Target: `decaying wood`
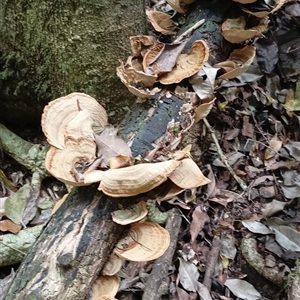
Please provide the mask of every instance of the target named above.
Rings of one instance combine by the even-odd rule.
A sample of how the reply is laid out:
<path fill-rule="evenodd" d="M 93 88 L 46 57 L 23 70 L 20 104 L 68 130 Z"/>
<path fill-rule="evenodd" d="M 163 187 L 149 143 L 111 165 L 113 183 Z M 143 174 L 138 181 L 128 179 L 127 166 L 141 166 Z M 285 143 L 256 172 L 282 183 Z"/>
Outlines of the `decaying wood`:
<path fill-rule="evenodd" d="M 160 300 L 162 295 L 168 293 L 168 287 L 169 285 L 167 281 L 168 274 L 170 265 L 172 265 L 172 260 L 176 249 L 178 236 L 180 230 L 181 222 L 181 216 L 178 211 L 178 210 L 174 208 L 170 212 L 168 220 L 165 227 L 168 231 L 170 235 L 171 242 L 169 247 L 163 255 L 154 262 L 151 274 L 150 275 L 147 280 L 142 300 Z"/>
<path fill-rule="evenodd" d="M 16 299 L 39 299 L 43 300 L 58 299 L 70 300 L 79 299 L 85 299 L 90 291 L 91 284 L 95 280 L 105 263 L 115 244 L 119 240 L 125 228 L 115 223 L 111 219 L 110 212 L 117 208 L 117 201 L 108 198 L 97 190 L 97 185 L 92 186 L 79 188 L 72 192 L 66 201 L 53 217 L 26 257 L 19 269 L 15 279 L 6 296 L 5 300 Z"/>

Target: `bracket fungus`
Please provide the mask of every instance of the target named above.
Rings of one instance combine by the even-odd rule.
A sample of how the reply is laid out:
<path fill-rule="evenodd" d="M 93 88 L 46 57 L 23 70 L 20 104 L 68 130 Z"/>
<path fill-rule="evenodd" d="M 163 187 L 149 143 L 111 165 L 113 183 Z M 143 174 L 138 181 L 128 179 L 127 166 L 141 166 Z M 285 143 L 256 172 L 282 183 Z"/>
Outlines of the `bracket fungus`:
<path fill-rule="evenodd" d="M 199 70 L 204 64 L 208 60 L 209 54 L 209 49 L 205 41 L 201 40 L 196 40 L 192 45 L 191 49 L 187 53 L 183 53 L 179 55 L 177 60 L 176 65 L 172 71 L 160 77 L 159 80 L 161 83 L 166 85 L 169 84 L 178 83 L 184 79 L 189 77 L 193 75 L 199 71 Z"/>
<path fill-rule="evenodd" d="M 126 237 L 122 239 L 117 243 L 114 253 L 124 259 L 132 261 L 139 261 L 137 262 L 150 261 L 156 259 L 162 255 L 166 251 L 169 246 L 170 242 L 170 236 L 167 230 L 156 223 L 146 222 L 142 223 L 136 223 L 132 225 Z"/>
<path fill-rule="evenodd" d="M 153 163 L 145 163 L 119 169 L 111 169 L 103 172 L 102 179 L 98 189 L 107 195 L 114 197 L 126 197 L 133 196 L 147 192 L 158 186 L 167 180 L 168 177 L 172 172 L 180 163 L 180 161 L 170 160 L 165 162 Z"/>
<path fill-rule="evenodd" d="M 256 48 L 252 46 L 246 46 L 240 49 L 235 49 L 230 55 L 229 59 L 226 61 L 214 65 L 214 67 L 222 68 L 227 72 L 219 77 L 219 78 L 226 79 L 232 79 L 242 74 L 247 71 L 247 70 L 253 61 L 254 58 L 256 53 Z"/>
<path fill-rule="evenodd" d="M 43 131 L 48 141 L 51 146 L 46 156 L 45 165 L 48 172 L 58 179 L 65 183 L 72 185 L 84 185 L 83 177 L 80 171 L 95 160 L 96 156 L 96 145 L 94 139 L 94 128 L 103 128 L 107 123 L 107 115 L 105 110 L 95 99 L 88 95 L 81 93 L 73 93 L 50 102 L 44 109 L 41 122 Z"/>
<path fill-rule="evenodd" d="M 93 98 L 87 94 L 75 92 L 63 97 L 61 97 L 50 102 L 44 109 L 41 122 L 42 129 L 50 145 L 54 146 L 59 149 L 65 149 L 65 142 L 69 135 L 66 131 L 66 126 L 73 127 L 85 123 L 84 127 L 89 129 L 85 132 L 80 133 L 88 136 L 86 138 L 90 139 L 90 126 L 95 127 L 103 127 L 108 124 L 106 110 Z M 85 110 L 89 113 L 81 113 L 79 112 Z M 71 126 L 69 123 L 72 121 Z"/>

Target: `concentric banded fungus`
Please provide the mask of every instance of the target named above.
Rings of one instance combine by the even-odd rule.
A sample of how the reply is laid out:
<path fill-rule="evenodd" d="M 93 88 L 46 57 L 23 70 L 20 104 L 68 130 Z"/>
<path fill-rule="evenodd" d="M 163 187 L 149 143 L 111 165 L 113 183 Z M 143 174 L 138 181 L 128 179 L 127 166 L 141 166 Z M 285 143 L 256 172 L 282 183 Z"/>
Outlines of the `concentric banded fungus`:
<path fill-rule="evenodd" d="M 66 148 L 65 141 L 67 134 L 65 130 L 67 126 L 78 114 L 82 110 L 88 111 L 88 117 L 85 113 L 86 118 L 91 118 L 93 122 L 92 125 L 94 127 L 104 127 L 107 123 L 107 115 L 105 110 L 95 99 L 88 95 L 83 93 L 73 93 L 66 96 L 62 97 L 50 102 L 44 109 L 41 122 L 43 131 L 49 143 L 57 148 L 62 149 Z M 70 126 L 73 128 L 74 124 Z"/>
<path fill-rule="evenodd" d="M 47 153 L 45 161 L 45 165 L 48 172 L 58 179 L 67 184 L 73 185 L 77 186 L 84 185 L 83 179 L 75 177 L 81 173 L 77 173 L 78 168 L 84 169 L 84 167 L 92 162 L 95 158 L 96 150 L 96 146 L 94 142 L 84 138 L 74 139 L 68 138 L 65 143 L 66 148 L 62 150 L 55 147 L 51 146 Z"/>
<path fill-rule="evenodd" d="M 112 276 L 118 273 L 120 270 L 122 266 L 123 261 L 120 257 L 113 253 L 111 255 L 104 266 L 103 270 L 102 268 L 102 273 L 103 275 Z"/>
<path fill-rule="evenodd" d="M 222 25 L 222 34 L 224 38 L 228 41 L 232 43 L 240 43 L 249 39 L 251 39 L 255 37 L 263 37 L 265 36 L 261 33 L 267 28 L 267 25 L 269 21 L 267 17 L 262 19 L 259 25 L 251 28 L 246 29 L 246 22 L 244 18 L 240 17 L 241 18 L 233 19 L 227 19 Z"/>
<path fill-rule="evenodd" d="M 247 9 L 242 7 L 243 11 L 244 11 L 259 18 L 263 18 L 275 12 L 281 8 L 281 6 L 288 0 L 274 0 L 274 2 L 272 1 L 270 1 L 276 4 L 274 6 L 273 4 L 273 9 L 269 11 L 263 11 L 253 12 Z"/>
<path fill-rule="evenodd" d="M 222 62 L 215 65 L 214 67 L 218 67 L 223 68 L 223 66 L 228 68 L 230 65 L 235 67 L 226 73 L 220 76 L 220 78 L 227 79 L 231 79 L 236 77 L 242 74 L 247 71 L 248 68 L 251 64 L 255 56 L 256 52 L 256 48 L 252 46 L 245 46 L 244 48 L 235 50 L 231 53 L 229 58 L 228 61 Z"/>
<path fill-rule="evenodd" d="M 151 11 L 147 10 L 146 13 L 146 14 L 155 30 L 165 35 L 167 35 L 174 34 L 175 26 L 174 22 L 172 20 L 169 15 L 163 12 L 159 11 Z"/>
<path fill-rule="evenodd" d="M 180 161 L 180 165 L 173 171 L 169 177 L 169 179 L 173 182 L 179 187 L 185 189 L 190 189 L 194 188 L 210 183 L 211 181 L 203 175 L 201 171 L 197 165 L 192 159 L 188 158 L 187 158 Z"/>
<path fill-rule="evenodd" d="M 119 278 L 116 276 L 99 276 L 101 277 L 97 278 L 92 287 L 92 295 L 91 300 L 108 299 L 114 299 L 114 297 L 117 293 L 119 288 Z"/>
<path fill-rule="evenodd" d="M 115 223 L 122 225 L 127 225 L 141 220 L 147 216 L 148 212 L 147 208 L 146 203 L 145 201 L 140 201 L 140 202 L 126 209 L 120 210 L 119 210 L 112 212 L 112 218 Z"/>
<path fill-rule="evenodd" d="M 104 172 L 98 189 L 108 195 L 112 197 L 126 197 L 133 196 L 150 191 L 151 190 L 166 181 L 168 177 L 172 172 L 180 163 L 180 162 L 173 160 L 163 162 L 155 163 L 147 163 L 141 164 L 119 169 L 110 169 Z"/>
<path fill-rule="evenodd" d="M 139 223 L 133 224 L 126 237 L 120 240 L 114 250 L 116 254 L 124 259 L 132 261 L 139 261 L 137 262 L 150 261 L 156 259 L 162 255 L 167 249 L 170 243 L 170 237 L 168 231 L 156 223 L 145 222 L 143 223 Z"/>
<path fill-rule="evenodd" d="M 204 64 L 208 60 L 209 54 L 209 49 L 205 41 L 201 40 L 196 40 L 193 44 L 189 52 L 187 53 L 180 54 L 177 60 L 175 68 L 169 73 L 160 77 L 159 80 L 161 83 L 166 85 L 169 84 L 178 83 L 184 79 L 189 77 L 193 75 L 199 71 L 199 70 Z"/>

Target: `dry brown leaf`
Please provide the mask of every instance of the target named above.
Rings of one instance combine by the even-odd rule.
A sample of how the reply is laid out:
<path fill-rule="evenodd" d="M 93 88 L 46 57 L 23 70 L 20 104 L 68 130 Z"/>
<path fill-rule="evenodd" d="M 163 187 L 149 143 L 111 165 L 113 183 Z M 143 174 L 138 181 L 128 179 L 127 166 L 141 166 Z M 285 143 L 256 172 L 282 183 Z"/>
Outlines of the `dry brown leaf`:
<path fill-rule="evenodd" d="M 199 70 L 204 64 L 208 60 L 209 54 L 209 49 L 205 41 L 201 40 L 196 40 L 193 44 L 190 50 L 186 53 L 180 54 L 177 60 L 176 65 L 173 70 L 169 73 L 160 77 L 159 80 L 162 84 L 169 84 L 178 83 L 184 79 L 189 77 L 193 75 L 199 71 Z"/>
<path fill-rule="evenodd" d="M 256 52 L 256 48 L 252 46 L 245 46 L 244 48 L 235 50 L 231 53 L 229 58 L 227 62 L 224 62 L 224 66 L 228 61 L 230 66 L 234 65 L 234 69 L 231 70 L 220 76 L 219 78 L 227 79 L 231 79 L 236 77 L 242 74 L 247 71 L 248 68 L 251 64 L 255 56 Z M 213 66 L 215 67 L 223 68 L 223 63 L 219 63 L 215 65 Z"/>
<path fill-rule="evenodd" d="M 146 14 L 149 19 L 151 23 L 151 24 L 155 30 L 163 34 L 164 35 L 170 35 L 174 34 L 175 26 L 174 22 L 172 21 L 170 16 L 167 14 L 163 12 L 157 11 L 152 11 L 148 10 L 147 9 Z"/>
<path fill-rule="evenodd" d="M 132 156 L 130 147 L 127 144 L 124 140 L 117 136 L 117 129 L 112 126 L 106 126 L 103 131 L 99 134 L 95 134 L 95 142 L 97 146 L 98 151 L 97 152 L 97 157 L 101 157 L 107 166 L 109 166 L 110 159 L 111 157 L 115 157 L 121 155 L 123 155 L 127 157 L 131 157 Z"/>
<path fill-rule="evenodd" d="M 184 9 L 181 7 L 180 2 L 182 1 L 178 0 L 167 0 L 167 1 L 172 8 L 179 13 L 183 14 L 184 13 L 185 13 Z"/>
<path fill-rule="evenodd" d="M 203 228 L 205 224 L 205 223 L 209 221 L 209 218 L 206 212 L 202 211 L 202 210 L 200 206 L 197 206 L 193 212 L 192 217 L 192 221 L 190 227 L 191 241 L 192 245 L 196 240 L 197 237 L 199 233 Z"/>
<path fill-rule="evenodd" d="M 19 232 L 22 228 L 22 225 L 18 224 L 16 224 L 10 220 L 7 219 L 5 220 L 0 221 L 0 230 L 1 232 L 5 232 L 7 231 L 11 232 L 15 234 Z"/>
<path fill-rule="evenodd" d="M 264 157 L 267 160 L 271 158 L 276 154 L 277 154 L 280 149 L 281 149 L 282 145 L 282 141 L 279 140 L 277 136 L 277 134 L 275 134 L 272 138 L 269 143 L 269 147 L 266 149 Z"/>
<path fill-rule="evenodd" d="M 243 122 L 242 135 L 245 136 L 252 138 L 253 138 L 254 132 L 254 128 L 252 124 L 250 123 L 249 122 L 249 116 L 244 116 L 243 118 Z"/>
<path fill-rule="evenodd" d="M 144 261 L 150 261 L 156 259 L 162 255 L 166 250 L 169 246 L 170 240 L 169 232 L 165 229 L 156 223 L 145 222 L 143 223 L 137 223 L 132 225 L 130 229 L 126 238 L 122 239 L 117 243 L 114 253 L 126 260 L 143 262 Z"/>
<path fill-rule="evenodd" d="M 152 60 L 151 64 L 147 62 L 148 63 L 143 64 L 145 69 L 144 69 L 147 74 L 154 74 L 159 76 L 172 71 L 180 54 L 185 46 L 187 42 L 187 40 L 179 44 L 165 44 L 161 52 L 157 55 L 156 60 Z M 145 55 L 145 58 L 148 54 L 148 52 L 150 52 L 149 56 L 155 56 L 156 46 L 154 50 L 150 49 L 149 50 Z M 151 52 L 153 51 L 154 53 Z"/>
<path fill-rule="evenodd" d="M 194 109 L 195 113 L 194 118 L 196 123 L 197 122 L 198 122 L 204 118 L 208 117 L 207 116 L 210 112 L 213 106 L 216 99 L 215 97 L 214 99 L 213 99 L 207 103 L 203 103 L 198 106 Z"/>

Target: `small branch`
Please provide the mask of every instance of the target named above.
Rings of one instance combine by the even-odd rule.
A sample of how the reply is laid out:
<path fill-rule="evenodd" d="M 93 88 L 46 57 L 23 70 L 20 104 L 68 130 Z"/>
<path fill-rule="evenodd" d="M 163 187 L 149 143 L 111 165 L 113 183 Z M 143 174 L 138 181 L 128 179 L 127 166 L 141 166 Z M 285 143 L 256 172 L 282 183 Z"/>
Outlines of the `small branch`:
<path fill-rule="evenodd" d="M 205 20 L 206 19 L 203 19 L 199 21 L 187 30 L 173 41 L 173 43 L 179 43 L 183 41 L 185 39 L 191 35 L 191 33 L 202 25 L 204 24 Z"/>
<path fill-rule="evenodd" d="M 220 249 L 221 242 L 220 241 L 219 237 L 215 236 L 214 237 L 212 243 L 211 249 L 208 257 L 203 284 L 208 290 L 209 292 L 211 289 L 212 279 L 214 275 L 215 267 L 218 260 Z"/>
<path fill-rule="evenodd" d="M 221 161 L 226 167 L 230 173 L 238 183 L 243 190 L 244 191 L 246 191 L 248 187 L 247 186 L 245 182 L 239 177 L 237 176 L 232 168 L 228 162 L 227 158 L 224 154 L 221 148 L 214 132 L 207 119 L 205 118 L 203 118 L 204 123 L 210 132 L 212 136 L 214 142 L 217 148 L 217 151 Z"/>
<path fill-rule="evenodd" d="M 175 208 L 170 211 L 170 214 L 166 226 L 166 228 L 170 235 L 171 242 L 169 247 L 163 255 L 154 262 L 151 274 L 150 275 L 147 280 L 142 300 L 160 300 L 163 294 L 168 291 L 167 279 L 169 268 L 172 264 L 173 255 L 174 255 L 177 244 L 177 241 L 182 219 L 178 212 L 179 211 Z"/>

